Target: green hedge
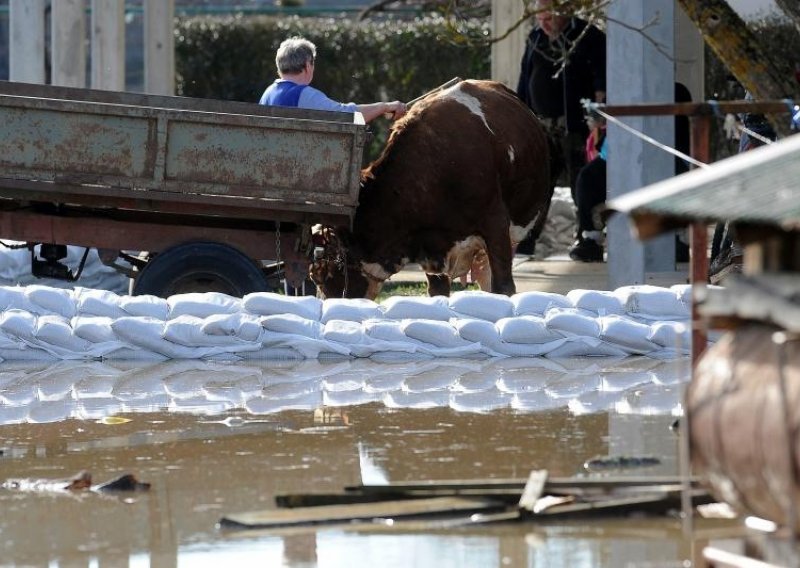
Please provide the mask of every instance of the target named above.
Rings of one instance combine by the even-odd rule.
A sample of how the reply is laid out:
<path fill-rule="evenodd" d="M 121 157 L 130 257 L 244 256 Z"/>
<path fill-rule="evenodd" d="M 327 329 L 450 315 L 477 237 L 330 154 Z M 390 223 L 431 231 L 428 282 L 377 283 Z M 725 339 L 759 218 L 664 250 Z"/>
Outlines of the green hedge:
<path fill-rule="evenodd" d="M 179 21 L 176 34 L 177 93 L 184 96 L 256 102 L 269 83 L 276 78 L 274 55 L 281 41 L 294 35 L 302 35 L 316 44 L 318 53 L 314 85 L 332 98 L 345 102 L 369 103 L 381 100 L 411 100 L 455 76 L 466 78 L 488 78 L 490 74 L 490 48 L 488 44 L 474 44 L 453 33 L 444 18 L 428 17 L 407 21 L 355 22 L 348 19 L 252 16 L 198 17 Z M 372 124 L 375 136 L 367 158 L 375 157 L 385 138 L 388 125 L 383 118 Z M 473 37 L 489 35 L 489 23 L 465 23 L 465 33 Z"/>

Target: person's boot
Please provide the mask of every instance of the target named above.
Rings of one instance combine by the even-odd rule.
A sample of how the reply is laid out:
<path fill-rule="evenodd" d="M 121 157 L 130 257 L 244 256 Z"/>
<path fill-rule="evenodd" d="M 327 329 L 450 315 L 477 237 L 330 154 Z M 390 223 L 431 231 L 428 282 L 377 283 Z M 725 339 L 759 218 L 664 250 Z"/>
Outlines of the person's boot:
<path fill-rule="evenodd" d="M 572 260 L 583 262 L 603 262 L 604 258 L 603 253 L 604 253 L 602 245 L 596 240 L 590 237 L 584 236 L 584 238 L 575 242 L 575 243 L 569 250 L 569 255 Z"/>

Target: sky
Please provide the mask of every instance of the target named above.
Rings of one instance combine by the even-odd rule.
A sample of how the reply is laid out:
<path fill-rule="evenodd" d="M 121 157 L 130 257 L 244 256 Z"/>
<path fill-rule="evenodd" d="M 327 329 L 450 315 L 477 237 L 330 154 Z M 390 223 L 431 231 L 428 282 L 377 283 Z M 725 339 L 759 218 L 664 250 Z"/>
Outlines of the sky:
<path fill-rule="evenodd" d="M 774 0 L 727 0 L 730 6 L 740 14 L 744 18 L 755 17 L 769 11 L 778 10 Z"/>

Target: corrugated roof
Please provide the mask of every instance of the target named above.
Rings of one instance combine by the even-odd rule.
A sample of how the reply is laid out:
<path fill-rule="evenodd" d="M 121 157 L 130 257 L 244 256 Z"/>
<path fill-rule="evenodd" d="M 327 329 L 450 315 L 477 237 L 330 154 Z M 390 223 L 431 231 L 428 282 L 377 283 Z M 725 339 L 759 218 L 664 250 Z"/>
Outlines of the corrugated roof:
<path fill-rule="evenodd" d="M 636 222 L 640 237 L 646 238 L 667 229 L 697 221 L 708 222 L 731 221 L 741 225 L 745 224 L 776 227 L 788 231 L 800 231 L 800 136 L 791 136 L 776 143 L 725 159 L 711 165 L 646 187 L 608 201 L 607 208 L 631 215 Z"/>

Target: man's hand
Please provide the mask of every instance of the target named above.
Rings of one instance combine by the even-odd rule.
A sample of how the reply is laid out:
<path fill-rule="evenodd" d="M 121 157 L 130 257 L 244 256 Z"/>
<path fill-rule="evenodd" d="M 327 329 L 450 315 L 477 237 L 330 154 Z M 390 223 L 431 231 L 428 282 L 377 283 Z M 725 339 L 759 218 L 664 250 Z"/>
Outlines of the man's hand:
<path fill-rule="evenodd" d="M 386 102 L 386 109 L 384 114 L 389 116 L 392 120 L 396 120 L 400 118 L 406 114 L 407 110 L 405 103 L 398 101 Z"/>

